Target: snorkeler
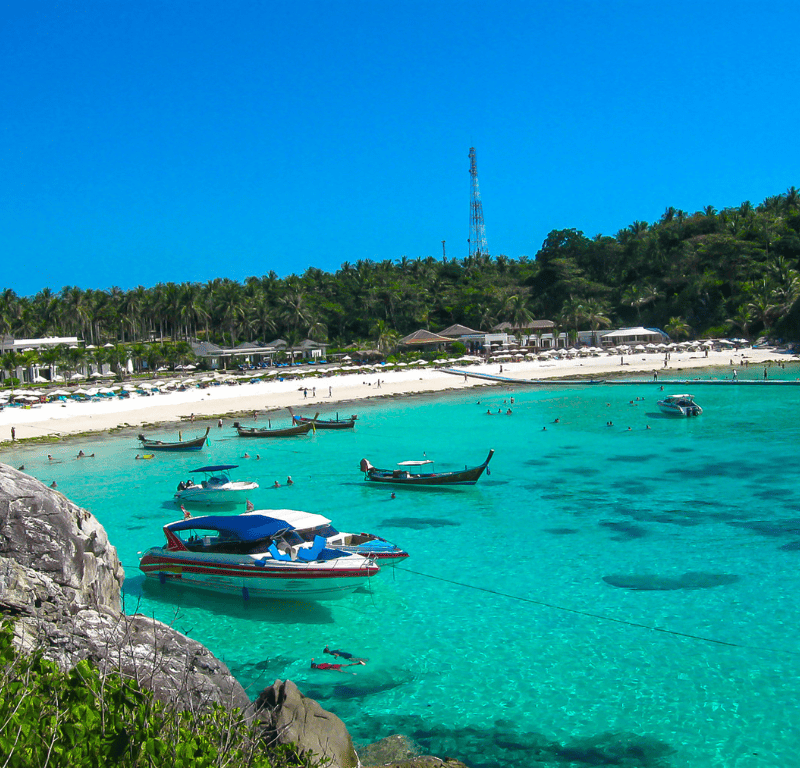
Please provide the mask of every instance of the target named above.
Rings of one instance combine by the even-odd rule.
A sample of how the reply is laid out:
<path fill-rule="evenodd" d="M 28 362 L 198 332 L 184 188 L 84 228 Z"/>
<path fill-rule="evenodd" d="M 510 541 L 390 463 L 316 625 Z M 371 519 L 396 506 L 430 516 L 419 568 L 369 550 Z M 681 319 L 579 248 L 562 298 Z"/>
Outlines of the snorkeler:
<path fill-rule="evenodd" d="M 364 658 L 357 658 L 352 654 L 348 652 L 339 650 L 330 650 L 327 644 L 324 649 L 323 653 L 331 655 L 352 661 L 356 663 L 365 664 L 368 659 Z"/>

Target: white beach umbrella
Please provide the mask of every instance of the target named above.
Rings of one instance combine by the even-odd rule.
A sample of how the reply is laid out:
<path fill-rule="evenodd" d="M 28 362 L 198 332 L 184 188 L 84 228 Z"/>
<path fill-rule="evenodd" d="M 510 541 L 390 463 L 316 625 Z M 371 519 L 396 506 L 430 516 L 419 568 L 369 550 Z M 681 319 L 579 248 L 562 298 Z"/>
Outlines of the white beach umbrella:
<path fill-rule="evenodd" d="M 641 344 L 639 344 L 634 347 L 635 352 L 636 351 L 645 351 L 645 346 Z"/>
<path fill-rule="evenodd" d="M 51 396 L 69 396 L 71 393 L 68 391 L 62 389 L 58 389 L 50 393 Z"/>
<path fill-rule="evenodd" d="M 15 397 L 20 396 L 27 395 L 28 391 L 27 390 L 15 389 L 10 394 Z"/>
<path fill-rule="evenodd" d="M 84 388 L 79 388 L 75 390 L 74 389 L 73 395 L 86 395 L 88 394 L 87 390 L 83 389 Z"/>
<path fill-rule="evenodd" d="M 83 374 L 79 372 L 74 372 L 69 378 L 73 381 L 82 380 L 86 378 L 87 377 Z"/>
<path fill-rule="evenodd" d="M 114 344 L 113 344 L 109 342 L 104 345 L 103 344 L 104 348 L 114 348 Z"/>

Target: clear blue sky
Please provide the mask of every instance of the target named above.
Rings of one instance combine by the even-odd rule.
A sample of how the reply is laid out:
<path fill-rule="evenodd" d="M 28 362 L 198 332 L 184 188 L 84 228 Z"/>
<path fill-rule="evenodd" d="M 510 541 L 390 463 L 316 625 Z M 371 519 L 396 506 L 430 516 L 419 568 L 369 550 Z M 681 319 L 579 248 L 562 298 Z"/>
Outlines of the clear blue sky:
<path fill-rule="evenodd" d="M 443 239 L 449 256 L 466 257 L 469 222 L 469 148 L 475 145 L 489 251 L 533 258 L 550 229 L 570 227 L 612 235 L 635 220 L 655 221 L 669 205 L 689 211 L 760 201 L 800 183 L 797 155 L 799 3 L 591 1 L 470 2 L 362 0 L 275 3 L 232 0 L 19 0 L 5 4 L 0 32 L 0 235 L 3 286 L 29 296 L 44 287 L 126 288 L 163 282 L 301 272 L 311 265 L 332 272 L 344 262 L 440 256 Z"/>

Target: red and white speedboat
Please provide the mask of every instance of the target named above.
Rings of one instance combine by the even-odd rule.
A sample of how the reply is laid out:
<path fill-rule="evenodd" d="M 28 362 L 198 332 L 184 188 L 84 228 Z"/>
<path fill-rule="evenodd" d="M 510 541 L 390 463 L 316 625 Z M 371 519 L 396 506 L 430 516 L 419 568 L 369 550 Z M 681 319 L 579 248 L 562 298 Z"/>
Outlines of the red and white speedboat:
<path fill-rule="evenodd" d="M 326 539 L 320 535 L 299 545 L 286 542 L 283 535 L 291 529 L 287 522 L 263 515 L 251 513 L 231 516 L 213 515 L 180 520 L 163 526 L 167 545 L 148 549 L 140 559 L 140 568 L 148 578 L 224 593 L 241 595 L 246 599 L 257 597 L 276 599 L 327 600 L 343 597 L 366 583 L 380 571 L 379 567 L 372 559 L 326 547 Z"/>

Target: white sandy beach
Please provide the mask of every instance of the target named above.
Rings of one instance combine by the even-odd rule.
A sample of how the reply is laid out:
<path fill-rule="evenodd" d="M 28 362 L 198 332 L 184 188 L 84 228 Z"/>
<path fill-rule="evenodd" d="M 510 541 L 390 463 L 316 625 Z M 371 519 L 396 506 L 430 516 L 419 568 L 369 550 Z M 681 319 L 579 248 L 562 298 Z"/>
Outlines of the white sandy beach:
<path fill-rule="evenodd" d="M 436 369 L 407 368 L 399 371 L 351 372 L 307 377 L 302 380 L 267 381 L 235 385 L 223 384 L 202 389 L 161 393 L 146 397 L 133 395 L 125 400 L 116 398 L 93 402 L 55 402 L 32 408 L 6 407 L 0 414 L 0 434 L 2 442 L 10 442 L 12 426 L 16 431 L 16 440 L 54 435 L 58 437 L 125 427 L 139 427 L 149 424 L 185 421 L 193 414 L 198 419 L 221 415 L 259 412 L 260 417 L 269 412 L 276 425 L 289 425 L 289 413 L 273 413 L 288 406 L 300 407 L 304 416 L 319 411 L 324 419 L 336 411 L 344 418 L 357 411 L 356 402 L 365 398 L 442 391 L 500 384 L 469 376 L 465 379 Z M 663 353 L 627 355 L 622 366 L 619 356 L 602 356 L 559 360 L 492 363 L 469 366 L 465 371 L 526 379 L 649 375 L 658 370 L 660 380 L 682 379 L 694 368 L 720 367 L 720 376 L 731 377 L 734 368 L 743 373 L 743 355 L 751 368 L 769 366 L 771 361 L 797 361 L 798 357 L 773 348 L 730 351 L 688 352 L 673 352 L 665 369 Z"/>

